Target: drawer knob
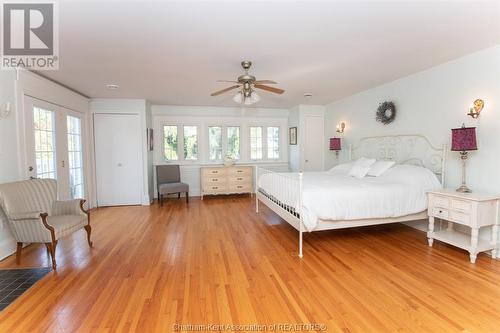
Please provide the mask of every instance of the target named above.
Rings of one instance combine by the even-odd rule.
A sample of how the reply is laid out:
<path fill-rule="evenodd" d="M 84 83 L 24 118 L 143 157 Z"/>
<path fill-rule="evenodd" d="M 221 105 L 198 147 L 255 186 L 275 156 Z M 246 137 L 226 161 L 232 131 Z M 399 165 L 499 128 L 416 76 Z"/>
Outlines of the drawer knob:
<path fill-rule="evenodd" d="M 242 180 L 244 178 L 238 177 L 237 180 Z"/>
<path fill-rule="evenodd" d="M 212 181 L 218 181 L 218 179 L 216 178 L 212 178 Z"/>
<path fill-rule="evenodd" d="M 212 187 L 212 189 L 218 189 L 218 187 L 214 186 L 216 187 Z"/>

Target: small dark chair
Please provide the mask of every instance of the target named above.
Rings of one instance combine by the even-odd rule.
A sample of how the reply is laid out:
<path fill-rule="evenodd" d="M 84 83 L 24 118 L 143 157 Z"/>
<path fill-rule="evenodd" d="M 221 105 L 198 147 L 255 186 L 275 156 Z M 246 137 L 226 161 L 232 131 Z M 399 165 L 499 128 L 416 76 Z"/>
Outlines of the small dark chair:
<path fill-rule="evenodd" d="M 157 165 L 156 168 L 157 180 L 157 184 L 158 200 L 161 207 L 163 203 L 163 196 L 165 195 L 177 193 L 179 199 L 181 193 L 185 193 L 186 197 L 186 202 L 189 202 L 189 185 L 181 182 L 180 175 L 180 169 L 179 165 Z"/>

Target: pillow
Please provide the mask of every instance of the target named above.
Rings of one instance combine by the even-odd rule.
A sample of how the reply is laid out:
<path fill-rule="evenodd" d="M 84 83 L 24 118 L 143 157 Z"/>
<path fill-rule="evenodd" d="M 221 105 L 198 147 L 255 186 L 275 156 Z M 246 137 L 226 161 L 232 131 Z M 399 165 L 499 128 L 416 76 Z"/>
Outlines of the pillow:
<path fill-rule="evenodd" d="M 345 163 L 339 164 L 332 168 L 328 171 L 330 173 L 339 175 L 344 174 L 342 175 L 347 175 L 350 170 L 354 164 L 354 162 L 348 162 L 350 163 Z"/>
<path fill-rule="evenodd" d="M 367 175 L 377 177 L 381 175 L 389 169 L 395 165 L 395 161 L 383 160 L 378 160 L 373 164 L 372 164 L 369 170 Z"/>
<path fill-rule="evenodd" d="M 347 175 L 355 177 L 361 179 L 365 177 L 370 169 L 371 165 L 372 165 L 377 161 L 374 159 L 372 159 L 361 157 L 354 164 Z"/>

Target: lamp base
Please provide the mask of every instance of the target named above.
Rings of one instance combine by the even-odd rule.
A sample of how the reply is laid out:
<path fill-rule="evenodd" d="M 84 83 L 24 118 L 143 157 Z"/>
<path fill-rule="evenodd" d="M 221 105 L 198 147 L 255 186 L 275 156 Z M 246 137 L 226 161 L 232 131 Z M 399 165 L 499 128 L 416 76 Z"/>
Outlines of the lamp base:
<path fill-rule="evenodd" d="M 461 185 L 458 189 L 457 187 L 456 192 L 465 193 L 471 193 L 472 191 L 472 190 L 468 188 L 464 183 L 463 185 Z"/>

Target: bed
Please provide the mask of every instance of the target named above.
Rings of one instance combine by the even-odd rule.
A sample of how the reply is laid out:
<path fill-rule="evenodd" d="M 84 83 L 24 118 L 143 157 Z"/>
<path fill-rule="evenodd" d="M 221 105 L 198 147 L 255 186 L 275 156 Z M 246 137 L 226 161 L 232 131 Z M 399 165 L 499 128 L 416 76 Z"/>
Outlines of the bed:
<path fill-rule="evenodd" d="M 366 137 L 360 140 L 357 145 L 349 145 L 349 159 L 353 161 L 360 157 L 367 157 L 394 161 L 398 163 L 379 177 L 366 177 L 359 179 L 347 175 L 350 165 L 344 164 L 325 172 L 305 172 L 291 173 L 275 172 L 257 166 L 255 173 L 256 195 L 256 211 L 259 212 L 259 202 L 267 206 L 296 229 L 299 233 L 299 257 L 303 257 L 302 245 L 304 232 L 309 232 L 418 220 L 427 218 L 427 205 L 426 192 L 444 186 L 444 166 L 446 149 L 434 147 L 427 138 L 421 135 L 398 135 L 392 136 Z"/>

